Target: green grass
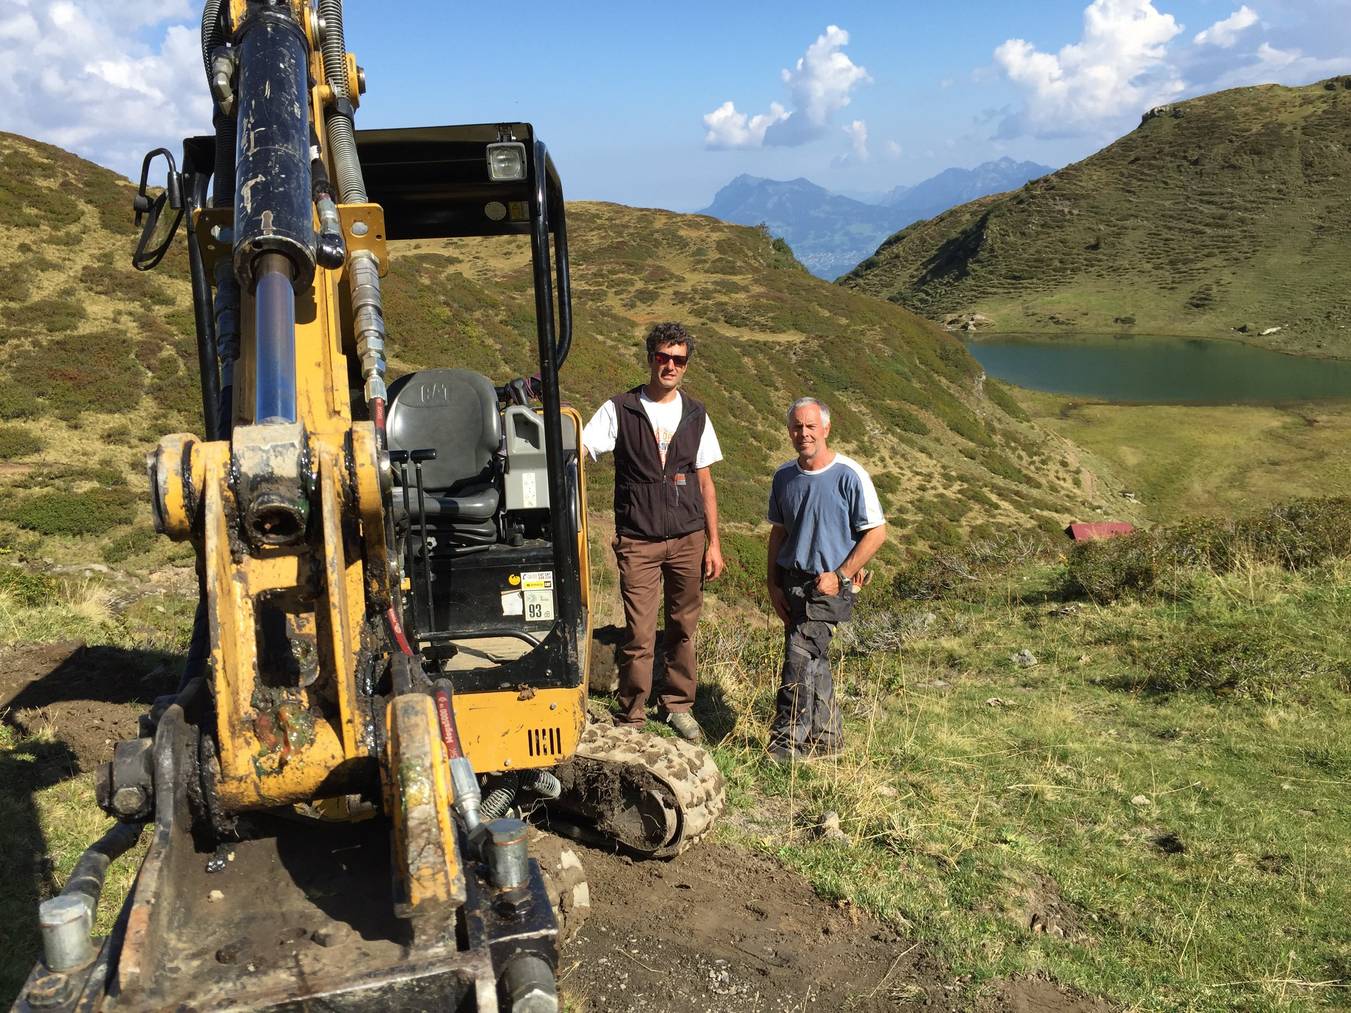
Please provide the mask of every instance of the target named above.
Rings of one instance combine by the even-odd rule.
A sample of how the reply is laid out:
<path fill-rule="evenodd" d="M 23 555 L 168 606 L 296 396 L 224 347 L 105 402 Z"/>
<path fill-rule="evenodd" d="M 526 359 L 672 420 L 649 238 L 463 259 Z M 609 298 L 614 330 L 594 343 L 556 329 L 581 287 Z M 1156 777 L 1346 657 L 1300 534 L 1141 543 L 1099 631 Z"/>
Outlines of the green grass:
<path fill-rule="evenodd" d="M 723 837 L 773 853 L 808 876 L 825 896 L 846 898 L 935 946 L 974 990 L 1007 974 L 1043 975 L 1134 1010 L 1320 1009 L 1341 1006 L 1351 985 L 1351 947 L 1342 922 L 1351 891 L 1343 870 L 1351 854 L 1351 699 L 1347 696 L 1351 642 L 1342 619 L 1351 603 L 1346 562 L 1296 574 L 1258 566 L 1232 575 L 1195 570 L 1187 592 L 1175 598 L 1102 607 L 1060 600 L 1061 566 L 1034 562 L 1012 565 L 964 595 L 919 604 L 878 593 L 855 623 L 855 647 L 838 661 L 849 743 L 845 757 L 783 771 L 759 755 L 772 705 L 779 642 L 774 630 L 719 627 L 700 636 L 736 723 L 717 751 L 737 812 L 722 829 Z M 1147 690 L 1141 681 L 1159 659 L 1140 648 L 1186 644 L 1209 665 L 1251 660 L 1246 646 L 1267 638 L 1290 644 L 1316 664 L 1252 693 L 1230 694 L 1186 679 Z M 846 848 L 819 840 L 811 829 L 824 811 L 836 811 L 851 841 Z M 1038 661 L 1025 669 L 1010 659 L 1024 648 Z M 1241 645 L 1221 634 L 1243 630 Z M 1049 930 L 1033 931 L 1034 914 Z"/>
<path fill-rule="evenodd" d="M 1131 406 L 1079 402 L 1067 397 L 1017 389 L 1016 397 L 1038 424 L 1090 452 L 1092 472 L 1108 482 L 1105 498 L 1128 510 L 1119 493 L 1133 491 L 1150 517 L 1161 520 L 1186 514 L 1223 514 L 1299 496 L 1351 494 L 1351 404 L 1322 404 L 1297 407 L 1239 407 Z"/>
<path fill-rule="evenodd" d="M 1181 116 L 1153 117 L 1098 153 L 1006 194 L 980 199 L 901 230 L 843 279 L 844 285 L 887 298 L 938 321 L 957 313 L 980 312 L 1002 331 L 1054 333 L 1064 331 L 1234 337 L 1302 354 L 1351 356 L 1351 304 L 1342 281 L 1351 269 L 1351 254 L 1343 240 L 1351 221 L 1346 185 L 1351 176 L 1351 156 L 1339 141 L 1351 127 L 1351 94 L 1341 79 L 1293 88 L 1269 85 L 1225 91 L 1180 103 Z"/>

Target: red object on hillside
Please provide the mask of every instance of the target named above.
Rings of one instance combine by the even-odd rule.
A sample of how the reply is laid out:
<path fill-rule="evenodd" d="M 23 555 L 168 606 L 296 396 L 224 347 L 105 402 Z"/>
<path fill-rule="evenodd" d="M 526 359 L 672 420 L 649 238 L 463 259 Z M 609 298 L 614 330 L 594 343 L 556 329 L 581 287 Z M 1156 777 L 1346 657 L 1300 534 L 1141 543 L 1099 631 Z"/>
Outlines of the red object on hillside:
<path fill-rule="evenodd" d="M 1124 522 L 1090 522 L 1088 523 L 1070 523 L 1065 530 L 1067 535 L 1074 541 L 1083 541 L 1107 539 L 1131 533 L 1135 531 L 1134 525 Z"/>

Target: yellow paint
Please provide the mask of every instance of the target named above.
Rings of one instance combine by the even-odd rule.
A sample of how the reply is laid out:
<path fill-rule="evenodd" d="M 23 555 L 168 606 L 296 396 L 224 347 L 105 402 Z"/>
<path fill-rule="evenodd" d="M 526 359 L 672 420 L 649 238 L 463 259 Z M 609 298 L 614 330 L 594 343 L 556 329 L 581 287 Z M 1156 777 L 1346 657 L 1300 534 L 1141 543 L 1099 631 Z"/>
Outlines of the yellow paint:
<path fill-rule="evenodd" d="M 462 747 L 474 770 L 480 773 L 555 765 L 575 753 L 585 722 L 585 686 L 574 689 L 536 690 L 530 698 L 523 699 L 518 691 L 461 693 L 455 695 L 455 711 Z M 559 752 L 530 756 L 530 731 L 558 729 Z"/>
<path fill-rule="evenodd" d="M 411 694 L 393 698 L 386 708 L 386 749 L 381 766 L 382 790 L 393 825 L 393 859 L 402 897 L 398 910 L 403 917 L 432 920 L 454 925 L 449 909 L 464 903 L 466 892 L 451 812 L 454 799 L 445 751 L 441 743 L 434 702 L 429 695 Z"/>

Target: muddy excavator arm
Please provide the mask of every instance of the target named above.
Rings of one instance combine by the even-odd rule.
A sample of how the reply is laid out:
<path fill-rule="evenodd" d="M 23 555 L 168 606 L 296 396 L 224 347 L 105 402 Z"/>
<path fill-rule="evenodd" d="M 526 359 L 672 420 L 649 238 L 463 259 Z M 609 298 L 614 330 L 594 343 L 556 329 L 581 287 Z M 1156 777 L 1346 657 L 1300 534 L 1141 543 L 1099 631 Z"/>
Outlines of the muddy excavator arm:
<path fill-rule="evenodd" d="M 156 529 L 197 549 L 201 595 L 183 684 L 96 773 L 98 803 L 120 822 L 84 855 L 65 889 L 39 912 L 45 950 L 16 1003 L 19 1010 L 418 1009 L 557 1011 L 558 887 L 529 855 L 521 813 L 530 808 L 559 829 L 657 858 L 677 854 L 705 835 L 723 806 L 722 778 L 708 753 L 690 744 L 586 720 L 591 614 L 580 415 L 560 400 L 559 373 L 572 341 L 566 214 L 558 170 L 528 122 L 355 131 L 364 75 L 345 42 L 341 0 L 207 0 L 202 19 L 203 64 L 214 104 L 214 135 L 185 139 L 181 171 L 166 148 L 147 155 L 134 208 L 143 232 L 132 263 L 154 268 L 185 222 L 202 386 L 204 433 L 165 436 L 148 463 Z M 463 368 L 424 368 L 388 381 L 383 287 L 391 241 L 514 237 L 529 244 L 537 354 L 504 384 Z M 105 870 L 150 825 L 150 843 L 111 935 L 95 940 L 90 928 Z M 169 169 L 162 193 L 147 187 L 151 164 L 163 157 Z"/>
<path fill-rule="evenodd" d="M 344 40 L 341 0 L 210 0 L 203 15 L 203 59 L 215 106 L 215 137 L 189 138 L 164 194 L 153 198 L 142 181 L 136 215 L 148 218 L 136 266 L 154 266 L 173 236 L 152 249 L 166 206 L 186 217 L 207 433 L 165 436 L 149 462 L 154 519 L 160 532 L 196 546 L 203 590 L 195 668 L 144 738 L 121 743 L 98 777 L 99 802 L 122 823 L 91 852 L 90 874 L 42 906 L 44 954 L 18 1001 L 18 1009 L 321 1008 L 556 1009 L 557 923 L 519 821 L 480 811 L 480 777 L 497 777 L 497 787 L 557 794 L 558 782 L 528 772 L 557 765 L 575 752 L 586 719 L 583 644 L 588 637 L 579 418 L 559 403 L 558 368 L 571 338 L 562 193 L 550 157 L 527 123 L 380 132 L 363 143 L 352 126 L 364 78 Z M 425 370 L 387 386 L 381 277 L 387 272 L 389 240 L 419 234 L 524 235 L 532 245 L 539 344 L 534 382 L 499 387 L 462 369 Z M 103 871 L 145 821 L 153 826 L 148 852 L 112 935 L 96 943 L 89 926 Z M 366 146 L 379 180 L 368 194 L 359 150 Z M 490 663 L 456 667 L 455 658 L 490 658 Z M 395 210 L 388 216 L 375 191 L 389 193 Z"/>

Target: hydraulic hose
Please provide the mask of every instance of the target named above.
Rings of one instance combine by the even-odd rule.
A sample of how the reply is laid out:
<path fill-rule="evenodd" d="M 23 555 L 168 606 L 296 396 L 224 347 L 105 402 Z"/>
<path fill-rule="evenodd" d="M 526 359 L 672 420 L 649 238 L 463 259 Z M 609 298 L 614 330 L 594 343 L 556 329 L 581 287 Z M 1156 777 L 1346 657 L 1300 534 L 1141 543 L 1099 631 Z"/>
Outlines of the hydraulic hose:
<path fill-rule="evenodd" d="M 204 69 L 209 82 L 211 77 L 212 67 L 212 52 L 226 42 L 222 14 L 225 0 L 206 0 L 201 19 L 201 44 Z"/>
<path fill-rule="evenodd" d="M 448 756 L 455 797 L 453 805 L 463 822 L 467 831 L 473 833 L 481 824 L 481 794 L 476 778 L 469 760 L 464 756 L 454 715 L 453 687 L 449 680 L 441 679 L 434 684 L 433 697 L 436 709 L 440 734 Z"/>
<path fill-rule="evenodd" d="M 325 75 L 335 98 L 327 117 L 326 130 L 342 203 L 367 203 L 367 196 L 356 148 L 350 88 L 347 73 L 346 47 L 343 27 L 342 0 L 320 0 L 319 11 L 324 26 L 322 44 Z"/>

